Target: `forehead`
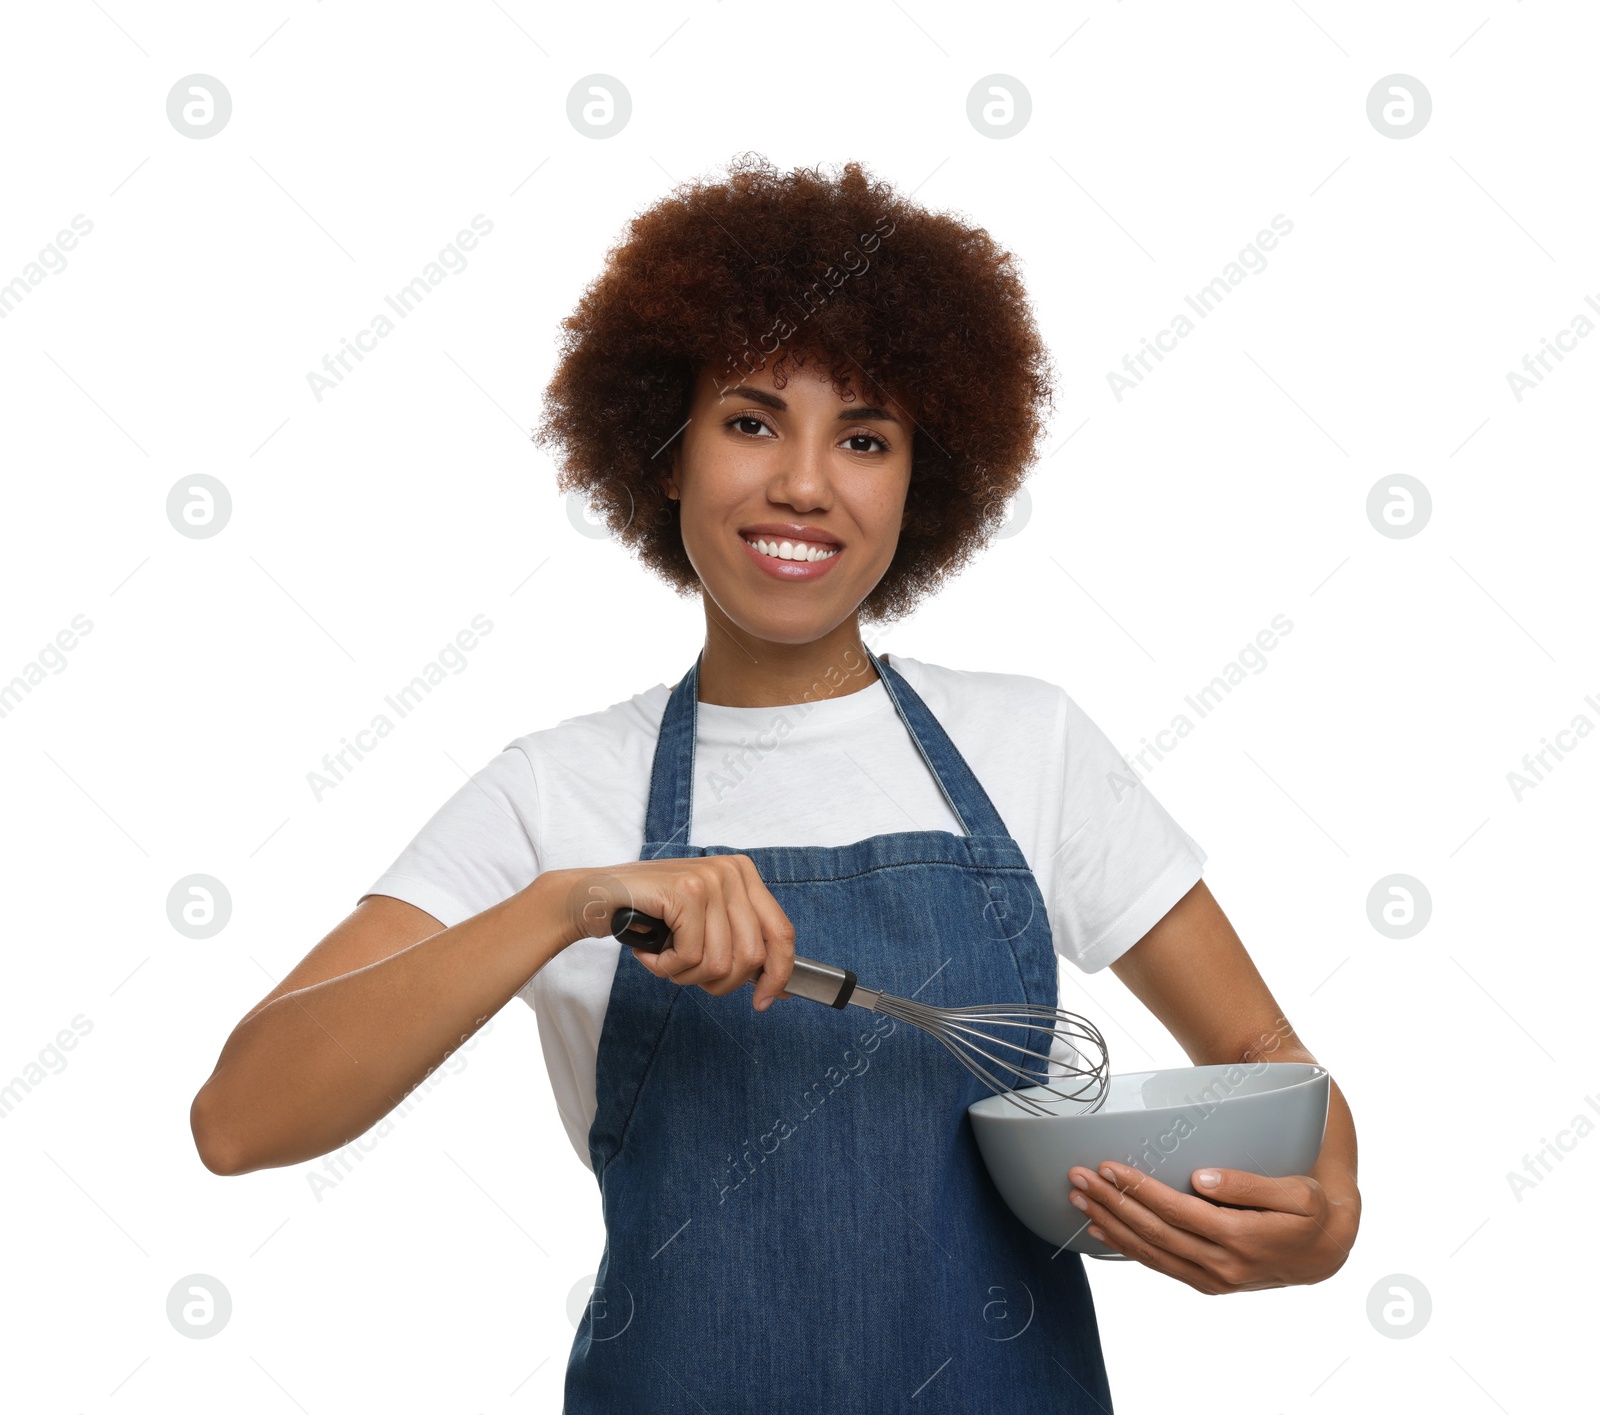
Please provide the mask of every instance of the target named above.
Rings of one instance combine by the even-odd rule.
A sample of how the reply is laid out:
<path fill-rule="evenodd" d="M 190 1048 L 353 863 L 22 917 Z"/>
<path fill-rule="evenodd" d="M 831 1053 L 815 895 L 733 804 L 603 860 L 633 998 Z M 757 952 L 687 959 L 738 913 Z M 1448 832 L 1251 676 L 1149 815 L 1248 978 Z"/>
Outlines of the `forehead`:
<path fill-rule="evenodd" d="M 843 410 L 871 405 L 889 409 L 909 422 L 905 403 L 885 389 L 872 387 L 865 375 L 849 375 L 842 394 L 833 387 L 826 360 L 814 354 L 792 355 L 782 363 L 783 386 L 776 381 L 778 355 L 769 355 L 764 365 L 752 368 L 738 362 L 731 366 L 708 364 L 699 367 L 695 376 L 695 396 L 698 401 L 713 402 L 746 399 L 773 408 L 790 406 L 800 399 L 825 399 Z M 804 364 L 795 362 L 803 356 Z"/>

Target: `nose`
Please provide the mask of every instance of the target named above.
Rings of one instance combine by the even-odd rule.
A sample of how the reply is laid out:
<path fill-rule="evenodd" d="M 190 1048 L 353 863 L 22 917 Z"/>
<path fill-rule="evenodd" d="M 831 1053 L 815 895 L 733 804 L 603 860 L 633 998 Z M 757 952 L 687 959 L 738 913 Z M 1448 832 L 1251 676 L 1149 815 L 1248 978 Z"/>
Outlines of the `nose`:
<path fill-rule="evenodd" d="M 768 486 L 768 499 L 801 512 L 825 510 L 832 504 L 829 428 L 808 429 L 803 435 L 791 438 Z"/>

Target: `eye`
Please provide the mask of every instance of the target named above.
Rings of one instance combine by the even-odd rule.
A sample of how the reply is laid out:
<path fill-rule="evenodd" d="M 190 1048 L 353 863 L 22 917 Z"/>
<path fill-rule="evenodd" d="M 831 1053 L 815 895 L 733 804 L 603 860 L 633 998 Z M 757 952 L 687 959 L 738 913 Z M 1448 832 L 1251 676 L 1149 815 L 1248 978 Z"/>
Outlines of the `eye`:
<path fill-rule="evenodd" d="M 867 442 L 876 444 L 878 449 L 885 453 L 889 450 L 888 444 L 880 437 L 875 434 L 857 430 L 848 436 L 847 443 Z M 850 450 L 860 452 L 870 452 L 872 448 L 851 447 Z"/>
<path fill-rule="evenodd" d="M 756 427 L 771 432 L 767 424 L 759 417 L 749 414 L 742 414 L 729 419 L 724 425 L 730 427 L 737 427 L 741 424 L 752 424 Z M 738 429 L 749 437 L 758 435 L 743 428 Z"/>

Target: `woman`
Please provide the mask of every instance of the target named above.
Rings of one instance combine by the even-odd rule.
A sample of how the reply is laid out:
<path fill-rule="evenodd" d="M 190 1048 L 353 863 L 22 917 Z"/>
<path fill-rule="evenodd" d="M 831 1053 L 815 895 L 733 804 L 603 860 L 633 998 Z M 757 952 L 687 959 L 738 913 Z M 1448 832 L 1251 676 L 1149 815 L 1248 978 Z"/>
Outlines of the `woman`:
<path fill-rule="evenodd" d="M 704 607 L 705 647 L 678 682 L 515 740 L 445 805 L 345 919 L 236 1029 L 194 1107 L 194 1133 L 207 1166 L 229 1174 L 321 1155 L 378 1121 L 439 1059 L 516 994 L 533 1004 L 556 1098 L 574 1148 L 601 1184 L 607 1249 L 568 1363 L 565 1410 L 862 1411 L 892 1408 L 1108 1411 L 1112 1403 L 1082 1259 L 1034 1237 L 1009 1214 L 986 1175 L 964 1111 L 986 1091 L 929 1036 L 787 996 L 794 951 L 851 969 L 874 987 L 940 1005 L 1009 1000 L 1055 1004 L 1058 953 L 1088 972 L 1110 965 L 1197 1062 L 1309 1059 L 1200 876 L 1205 856 L 1146 790 L 1107 785 L 1126 768 L 1106 738 L 1060 688 L 1028 675 L 963 672 L 865 648 L 860 625 L 902 616 L 994 534 L 1030 462 L 1051 392 L 1048 360 L 1009 258 L 984 232 L 915 207 L 851 163 L 835 178 L 743 160 L 722 183 L 691 185 L 639 217 L 569 321 L 540 436 L 560 453 L 562 489 L 583 494 L 646 565 Z M 1196 1172 L 1194 1198 L 1116 1162 L 1068 1174 L 1093 1235 L 1125 1255 L 1209 1294 L 1322 1280 L 1341 1266 L 1359 1223 L 1353 1120 L 1334 1086 L 1325 1143 L 1309 1176 Z M 658 955 L 619 946 L 609 925 L 623 903 L 665 919 L 673 942 Z"/>

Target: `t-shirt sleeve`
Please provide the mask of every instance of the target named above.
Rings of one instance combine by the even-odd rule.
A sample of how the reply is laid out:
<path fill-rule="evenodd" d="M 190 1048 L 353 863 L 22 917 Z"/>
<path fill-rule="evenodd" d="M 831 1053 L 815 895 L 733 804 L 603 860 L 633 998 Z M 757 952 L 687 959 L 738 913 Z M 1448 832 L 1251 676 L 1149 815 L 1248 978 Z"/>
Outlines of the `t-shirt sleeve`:
<path fill-rule="evenodd" d="M 1056 949 L 1084 972 L 1097 972 L 1112 963 L 1148 932 L 1200 879 L 1207 853 L 1173 819 L 1107 737 L 1070 696 L 1063 691 L 1061 708 L 1064 737 L 1061 830 L 1052 872 L 1050 910 L 1055 917 Z"/>
<path fill-rule="evenodd" d="M 540 872 L 537 844 L 539 825 L 538 793 L 530 757 L 514 744 L 501 751 L 444 802 L 389 867 L 361 897 L 378 894 L 398 898 L 428 912 L 449 928 L 499 903 L 528 885 Z"/>

